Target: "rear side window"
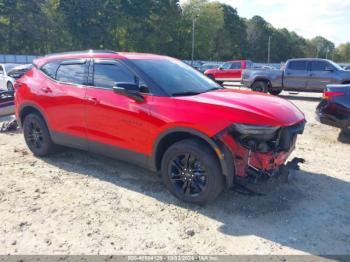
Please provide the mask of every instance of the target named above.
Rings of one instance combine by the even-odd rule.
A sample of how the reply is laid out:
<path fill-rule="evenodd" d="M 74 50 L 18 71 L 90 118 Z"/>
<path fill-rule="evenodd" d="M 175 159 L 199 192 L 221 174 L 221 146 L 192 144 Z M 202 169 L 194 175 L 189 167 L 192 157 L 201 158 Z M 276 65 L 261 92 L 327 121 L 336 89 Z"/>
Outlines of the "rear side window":
<path fill-rule="evenodd" d="M 331 67 L 331 65 L 325 62 L 321 61 L 313 61 L 311 64 L 311 70 L 314 71 L 326 71 L 326 67 L 327 68 Z"/>
<path fill-rule="evenodd" d="M 54 62 L 50 62 L 46 64 L 42 67 L 41 66 L 41 71 L 43 72 L 50 77 L 54 79 L 55 79 L 57 70 L 60 64 L 60 61 L 56 61 Z"/>
<path fill-rule="evenodd" d="M 63 82 L 69 83 L 80 84 L 84 84 L 84 83 L 85 63 L 74 64 L 70 64 L 66 63 L 68 64 L 61 64 L 58 69 L 56 75 L 56 80 Z"/>
<path fill-rule="evenodd" d="M 239 62 L 234 62 L 232 63 L 230 68 L 233 69 L 241 69 L 241 63 Z"/>
<path fill-rule="evenodd" d="M 231 67 L 231 63 L 224 63 L 221 68 L 224 69 L 230 69 Z"/>
<path fill-rule="evenodd" d="M 118 63 L 112 64 L 95 63 L 94 66 L 94 78 L 93 82 L 95 87 L 112 88 L 115 84 L 116 82 L 120 82 L 135 83 L 135 76 L 126 68 L 122 65 Z"/>
<path fill-rule="evenodd" d="M 307 61 L 292 61 L 288 63 L 288 69 L 293 70 L 306 71 L 307 69 Z"/>

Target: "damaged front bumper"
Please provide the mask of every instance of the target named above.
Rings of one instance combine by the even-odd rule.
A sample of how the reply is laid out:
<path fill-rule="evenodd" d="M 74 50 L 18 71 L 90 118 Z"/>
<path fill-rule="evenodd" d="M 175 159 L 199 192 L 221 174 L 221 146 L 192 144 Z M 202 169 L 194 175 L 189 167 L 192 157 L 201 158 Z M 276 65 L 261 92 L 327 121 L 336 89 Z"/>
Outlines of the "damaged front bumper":
<path fill-rule="evenodd" d="M 260 179 L 278 175 L 281 166 L 283 166 L 290 155 L 295 148 L 296 139 L 298 134 L 302 134 L 305 126 L 305 121 L 304 121 L 292 126 L 279 128 L 275 133 L 268 137 L 262 135 L 260 140 L 257 134 L 251 136 L 238 132 L 232 128 L 229 128 L 217 136 L 217 139 L 224 145 L 226 152 L 224 152 L 225 158 L 231 158 L 233 177 L 228 177 L 228 181 L 230 186 L 236 183 L 256 182 Z"/>

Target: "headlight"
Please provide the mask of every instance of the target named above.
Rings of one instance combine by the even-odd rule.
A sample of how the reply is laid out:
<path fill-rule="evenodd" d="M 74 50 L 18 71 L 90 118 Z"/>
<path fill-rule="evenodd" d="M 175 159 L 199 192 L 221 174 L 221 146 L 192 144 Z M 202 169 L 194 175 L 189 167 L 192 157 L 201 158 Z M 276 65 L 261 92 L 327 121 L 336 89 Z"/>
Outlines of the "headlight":
<path fill-rule="evenodd" d="M 237 132 L 243 135 L 272 135 L 281 127 L 275 126 L 271 126 L 257 125 L 239 124 L 234 124 L 233 127 Z"/>

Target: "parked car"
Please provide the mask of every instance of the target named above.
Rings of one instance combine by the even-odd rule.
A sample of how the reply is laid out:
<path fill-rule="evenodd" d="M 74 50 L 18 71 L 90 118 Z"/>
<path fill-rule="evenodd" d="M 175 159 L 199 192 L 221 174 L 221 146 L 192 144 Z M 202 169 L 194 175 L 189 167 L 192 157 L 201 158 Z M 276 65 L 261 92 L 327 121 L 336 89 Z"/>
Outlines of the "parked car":
<path fill-rule="evenodd" d="M 204 72 L 205 75 L 214 80 L 219 84 L 223 84 L 223 82 L 240 82 L 242 77 L 242 71 L 245 69 L 249 68 L 253 68 L 254 63 L 248 60 L 234 60 L 236 61 L 232 61 L 226 62 L 218 68 L 214 69 L 210 69 Z"/>
<path fill-rule="evenodd" d="M 328 125 L 340 128 L 344 133 L 350 135 L 350 85 L 329 85 L 324 91 L 322 100 L 319 104 L 316 110 L 317 119 L 322 123 Z"/>
<path fill-rule="evenodd" d="M 15 83 L 16 116 L 19 124 L 23 127 L 24 138 L 30 150 L 37 156 L 44 156 L 54 151 L 56 144 L 92 151 L 131 162 L 160 173 L 166 186 L 175 196 L 184 201 L 201 204 L 214 200 L 225 187 L 231 187 L 234 183 L 275 175 L 294 149 L 297 135 L 303 132 L 305 121 L 303 113 L 291 103 L 283 99 L 249 91 L 225 89 L 196 70 L 176 59 L 157 55 L 132 53 L 118 53 L 110 51 L 89 51 L 77 53 L 55 54 L 34 60 L 35 66 Z"/>
<path fill-rule="evenodd" d="M 329 84 L 345 84 L 350 83 L 350 72 L 343 69 L 337 64 L 329 60 L 321 59 L 311 59 L 292 59 L 288 60 L 283 70 L 249 69 L 244 70 L 242 80 L 242 84 L 250 88 L 254 91 L 265 92 L 269 92 L 274 95 L 278 95 L 283 90 L 313 92 L 323 92 L 324 88 Z"/>
<path fill-rule="evenodd" d="M 12 91 L 0 91 L 0 117 L 8 115 L 14 114 L 14 92 Z"/>
<path fill-rule="evenodd" d="M 17 64 L 0 64 L 0 90 L 6 90 L 11 91 L 13 90 L 14 82 L 15 80 L 11 77 L 8 74 L 9 71 L 15 67 L 19 65 Z"/>
<path fill-rule="evenodd" d="M 8 76 L 16 80 L 18 79 L 28 71 L 33 65 L 31 64 L 23 64 L 25 65 L 20 65 L 16 66 L 13 68 L 8 72 Z"/>
<path fill-rule="evenodd" d="M 218 64 L 205 63 L 207 64 L 203 64 L 201 67 L 200 66 L 198 70 L 203 73 L 207 70 L 211 69 L 215 69 L 220 67 L 220 65 Z"/>

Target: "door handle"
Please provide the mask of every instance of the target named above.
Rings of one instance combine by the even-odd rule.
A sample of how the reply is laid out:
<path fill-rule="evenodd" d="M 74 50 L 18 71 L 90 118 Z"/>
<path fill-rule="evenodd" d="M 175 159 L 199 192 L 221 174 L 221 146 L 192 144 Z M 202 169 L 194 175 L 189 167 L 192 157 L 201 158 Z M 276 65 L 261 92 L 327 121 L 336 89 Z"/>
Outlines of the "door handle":
<path fill-rule="evenodd" d="M 44 87 L 40 89 L 45 93 L 49 93 L 53 91 L 48 87 Z"/>
<path fill-rule="evenodd" d="M 87 100 L 95 105 L 99 104 L 99 100 L 96 98 L 88 98 Z"/>

